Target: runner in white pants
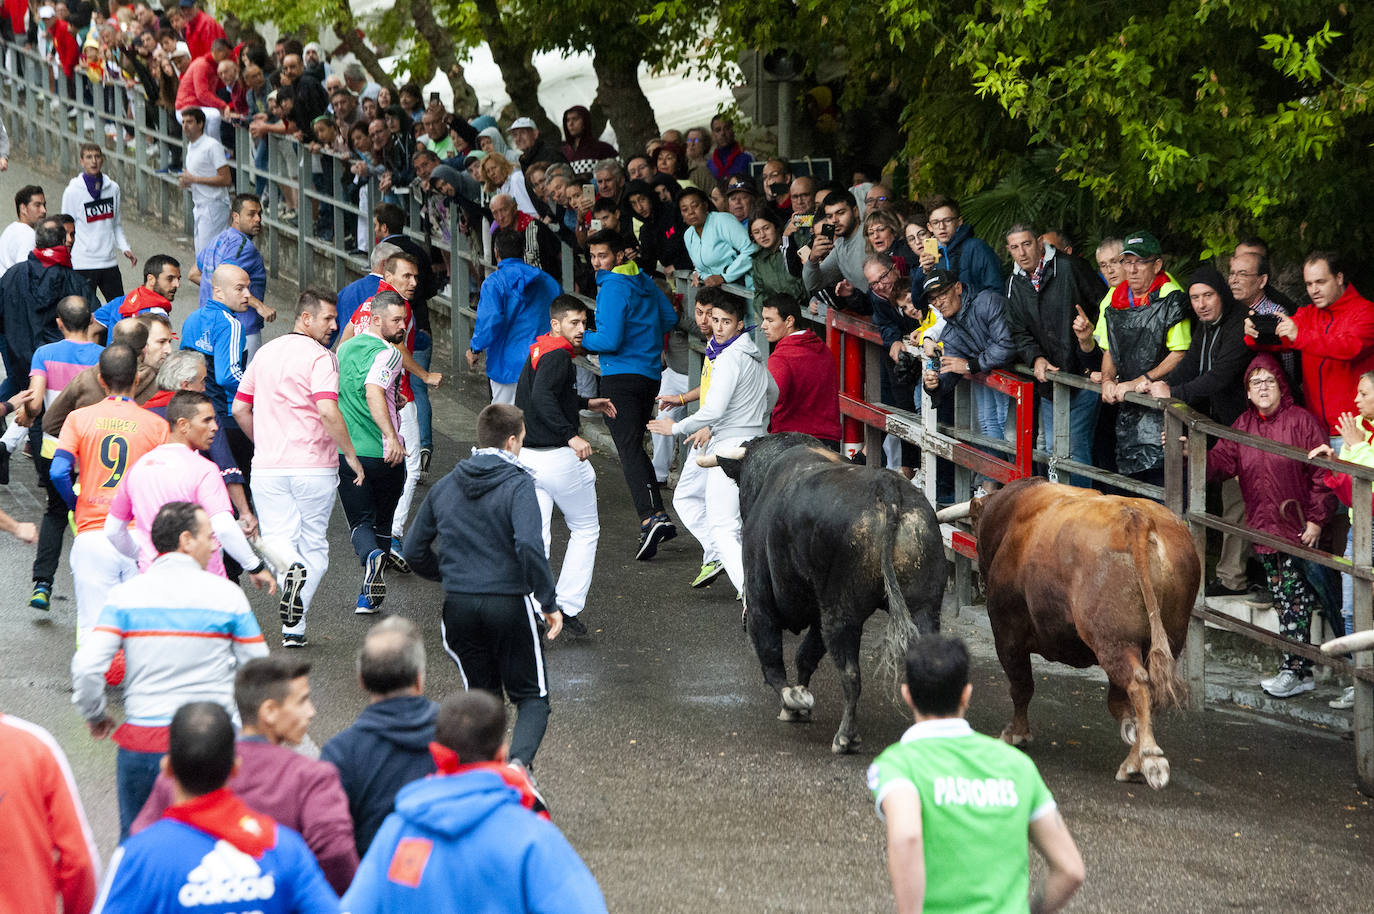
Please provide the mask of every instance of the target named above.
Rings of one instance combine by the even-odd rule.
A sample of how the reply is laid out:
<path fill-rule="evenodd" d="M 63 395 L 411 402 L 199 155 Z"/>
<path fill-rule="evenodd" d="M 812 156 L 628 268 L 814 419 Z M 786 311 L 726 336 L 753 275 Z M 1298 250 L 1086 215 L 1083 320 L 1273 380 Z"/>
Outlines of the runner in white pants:
<path fill-rule="evenodd" d="M 251 362 L 245 372 L 233 405 L 233 414 L 241 429 L 255 444 L 250 483 L 266 553 L 275 559 L 282 593 L 279 607 L 284 648 L 305 646 L 306 615 L 328 565 L 327 531 L 338 485 L 338 456 L 341 452 L 360 481 L 364 476 L 338 406 L 338 365 L 335 355 L 324 345 L 337 329 L 334 293 L 308 288 L 299 296 L 293 332 L 263 346 L 264 357 Z"/>
<path fill-rule="evenodd" d="M 555 504 L 562 513 L 570 535 L 556 587 L 558 608 L 563 612 L 565 629 L 577 637 L 588 634 L 580 617 L 591 581 L 599 532 L 594 470 L 588 461 L 593 449 L 580 435 L 579 410 L 590 409 L 614 418 L 615 410 L 608 398 L 583 398 L 577 393 L 573 360 L 586 328 L 586 305 L 570 295 L 559 295 L 550 306 L 550 332 L 535 339 L 516 386 L 515 404 L 523 411 L 526 433 L 519 459 L 534 475 L 546 555 L 550 549 L 552 512 Z"/>
<path fill-rule="evenodd" d="M 190 190 L 193 204 L 195 249 L 198 254 L 229 226 L 230 208 L 229 189 L 233 182 L 226 155 L 217 133 L 207 130 L 207 118 L 201 108 L 189 108 L 182 112 L 182 126 L 188 145 L 182 173 L 178 179 L 180 187 Z"/>
<path fill-rule="evenodd" d="M 661 384 L 657 399 L 659 408 L 658 416 L 677 421 L 687 416 L 685 395 L 688 391 L 688 376 L 665 366 L 661 376 Z M 652 461 L 659 484 L 666 484 L 678 449 L 676 436 L 654 434 L 652 438 Z"/>

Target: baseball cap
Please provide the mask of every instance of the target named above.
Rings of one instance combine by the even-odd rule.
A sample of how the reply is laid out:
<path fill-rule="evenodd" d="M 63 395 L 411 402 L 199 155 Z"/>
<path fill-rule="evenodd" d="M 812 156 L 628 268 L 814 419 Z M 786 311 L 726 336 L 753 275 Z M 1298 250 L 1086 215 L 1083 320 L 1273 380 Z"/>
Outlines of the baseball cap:
<path fill-rule="evenodd" d="M 40 19 L 52 19 L 55 15 L 55 8 L 51 5 L 44 5 L 39 8 L 38 13 Z"/>
<path fill-rule="evenodd" d="M 172 58 L 183 57 L 191 58 L 191 53 L 186 42 L 178 40 L 171 55 Z"/>
<path fill-rule="evenodd" d="M 520 129 L 538 129 L 536 123 L 530 117 L 520 117 L 513 122 L 510 128 L 511 130 Z"/>
<path fill-rule="evenodd" d="M 180 0 L 179 5 L 182 9 L 190 7 L 195 5 L 195 0 Z"/>
<path fill-rule="evenodd" d="M 938 294 L 956 285 L 959 281 L 957 275 L 951 271 L 941 268 L 936 268 L 928 272 L 922 286 L 922 293 L 928 297 Z"/>
<path fill-rule="evenodd" d="M 1163 251 L 1157 239 L 1149 232 L 1141 230 L 1128 233 L 1123 243 L 1122 255 L 1130 254 L 1143 259 L 1158 257 Z"/>
<path fill-rule="evenodd" d="M 735 176 L 729 179 L 727 187 L 727 196 L 739 192 L 743 192 L 756 196 L 757 192 L 755 184 L 751 177 L 744 176 Z"/>
<path fill-rule="evenodd" d="M 474 161 L 479 161 L 484 160 L 487 156 L 487 152 L 480 150 L 470 150 L 466 155 L 464 159 L 464 164 L 467 165 Z"/>

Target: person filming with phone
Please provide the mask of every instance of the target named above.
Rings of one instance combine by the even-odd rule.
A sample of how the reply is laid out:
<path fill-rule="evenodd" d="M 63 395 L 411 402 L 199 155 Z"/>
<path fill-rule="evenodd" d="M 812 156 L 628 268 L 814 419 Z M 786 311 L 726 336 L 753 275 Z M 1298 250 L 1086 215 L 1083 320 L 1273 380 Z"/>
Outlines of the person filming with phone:
<path fill-rule="evenodd" d="M 872 310 L 866 298 L 870 288 L 863 269 L 866 252 L 866 240 L 862 232 L 856 200 L 848 190 L 833 189 L 827 195 L 816 220 L 816 228 L 809 249 L 805 252 L 802 279 L 808 291 L 813 294 L 823 289 L 832 291 L 840 307 L 867 313 Z"/>

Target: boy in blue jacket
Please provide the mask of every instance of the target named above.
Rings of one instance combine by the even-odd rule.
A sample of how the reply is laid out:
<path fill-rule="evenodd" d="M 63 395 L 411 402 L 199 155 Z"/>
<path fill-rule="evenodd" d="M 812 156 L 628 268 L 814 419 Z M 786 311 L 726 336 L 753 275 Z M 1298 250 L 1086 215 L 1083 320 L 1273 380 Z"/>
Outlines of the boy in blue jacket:
<path fill-rule="evenodd" d="M 497 270 L 483 281 L 476 313 L 476 325 L 466 356 L 469 366 L 475 368 L 479 353 L 487 351 L 486 373 L 490 383 L 493 403 L 514 404 L 518 380 L 530 347 L 538 336 L 547 330 L 550 318 L 550 305 L 562 290 L 556 281 L 542 270 L 524 262 L 525 243 L 523 234 L 503 229 L 495 235 L 494 246 L 498 262 Z"/>
<path fill-rule="evenodd" d="M 397 796 L 395 811 L 386 819 L 341 903 L 340 911 L 360 914 L 421 911 L 440 914 L 475 911 L 498 911 L 525 914 L 605 914 L 606 905 L 594 877 L 564 836 L 538 809 L 542 805 L 523 771 L 505 764 L 506 750 L 502 744 L 506 723 L 504 705 L 490 693 L 470 690 L 447 698 L 440 707 L 432 749 L 439 775 L 406 785 Z"/>
<path fill-rule="evenodd" d="M 677 536 L 677 531 L 664 508 L 657 477 L 643 441 L 647 424 L 656 414 L 655 400 L 661 381 L 664 337 L 678 323 L 674 308 L 648 275 L 641 272 L 635 262 L 625 257 L 625 244 L 618 233 L 604 229 L 588 238 L 589 255 L 597 279 L 596 329 L 585 332 L 582 345 L 585 350 L 599 354 L 601 372 L 600 393 L 614 405 L 615 415 L 607 420 L 642 527 L 636 560 L 651 560 L 660 544 Z"/>

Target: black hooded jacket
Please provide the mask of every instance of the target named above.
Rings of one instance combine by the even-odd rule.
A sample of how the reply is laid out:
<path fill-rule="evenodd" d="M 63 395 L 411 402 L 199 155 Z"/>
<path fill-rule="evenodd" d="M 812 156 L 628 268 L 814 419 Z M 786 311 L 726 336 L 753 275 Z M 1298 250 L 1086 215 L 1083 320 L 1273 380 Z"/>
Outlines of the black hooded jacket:
<path fill-rule="evenodd" d="M 1181 362 L 1163 379 L 1170 387 L 1171 395 L 1223 425 L 1231 425 L 1248 406 L 1242 377 L 1253 355 L 1244 342 L 1245 311 L 1235 300 L 1226 281 L 1215 267 L 1203 266 L 1189 276 L 1185 291 L 1200 283 L 1212 287 L 1220 297 L 1223 305 L 1221 317 L 1211 325 L 1195 319 L 1190 346 Z"/>

